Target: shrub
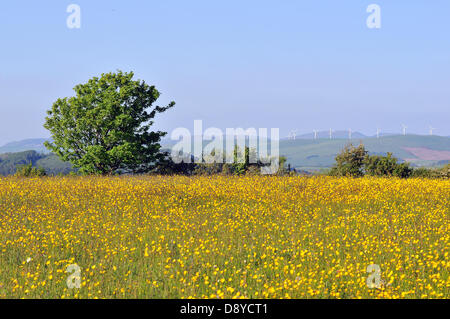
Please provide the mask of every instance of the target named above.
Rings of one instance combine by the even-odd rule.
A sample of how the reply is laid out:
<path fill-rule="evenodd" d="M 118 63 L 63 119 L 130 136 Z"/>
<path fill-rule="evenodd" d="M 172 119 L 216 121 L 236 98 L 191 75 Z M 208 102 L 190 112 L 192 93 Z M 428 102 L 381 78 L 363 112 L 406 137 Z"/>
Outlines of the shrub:
<path fill-rule="evenodd" d="M 162 175 L 175 175 L 179 174 L 186 175 L 192 175 L 196 166 L 193 156 L 191 156 L 191 163 L 185 163 L 183 162 L 179 163 L 175 163 L 168 152 L 164 152 L 164 157 L 160 161 L 152 172 L 152 173 Z"/>
<path fill-rule="evenodd" d="M 200 163 L 202 164 L 197 164 L 193 172 L 194 175 L 202 175 L 206 176 L 220 174 L 223 170 L 223 165 L 225 164 L 219 163 Z"/>
<path fill-rule="evenodd" d="M 450 179 L 450 164 L 447 164 L 447 165 L 443 167 L 443 168 L 439 170 L 439 177 L 445 179 Z"/>
<path fill-rule="evenodd" d="M 411 175 L 412 171 L 408 163 L 399 163 L 396 157 L 392 157 L 392 153 L 388 153 L 387 156 L 374 155 L 374 156 L 367 155 L 365 161 L 364 165 L 365 173 L 371 176 L 393 176 L 402 178 L 406 178 Z"/>
<path fill-rule="evenodd" d="M 411 175 L 411 177 L 420 178 L 435 178 L 437 177 L 436 170 L 428 168 L 420 167 L 414 169 Z"/>
<path fill-rule="evenodd" d="M 411 175 L 413 170 L 409 165 L 408 163 L 400 163 L 402 164 L 397 164 L 393 172 L 393 176 L 401 178 L 409 178 Z"/>
<path fill-rule="evenodd" d="M 45 176 L 47 175 L 45 169 L 41 167 L 36 168 L 32 166 L 32 163 L 29 163 L 29 164 L 17 166 L 15 176 L 24 177 L 38 177 Z"/>
<path fill-rule="evenodd" d="M 329 175 L 336 176 L 344 176 L 359 177 L 364 176 L 364 165 L 367 153 L 363 144 L 361 144 L 357 147 L 355 147 L 351 144 L 348 144 L 341 153 L 337 155 L 335 159 L 336 163 L 332 168 Z"/>
<path fill-rule="evenodd" d="M 447 165 L 441 168 L 426 168 L 422 167 L 414 169 L 411 175 L 412 177 L 421 178 L 432 178 L 449 179 L 450 177 L 450 164 L 447 164 Z"/>

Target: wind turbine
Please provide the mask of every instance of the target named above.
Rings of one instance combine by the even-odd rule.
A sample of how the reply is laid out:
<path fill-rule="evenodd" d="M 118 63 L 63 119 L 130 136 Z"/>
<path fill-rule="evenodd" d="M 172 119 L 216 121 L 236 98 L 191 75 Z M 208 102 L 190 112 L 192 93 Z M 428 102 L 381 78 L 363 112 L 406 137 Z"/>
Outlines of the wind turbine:
<path fill-rule="evenodd" d="M 406 131 L 407 127 L 405 124 L 402 124 L 402 128 L 403 134 L 405 137 L 407 135 Z"/>
<path fill-rule="evenodd" d="M 317 130 L 313 130 L 314 134 L 314 140 L 317 140 L 318 132 Z"/>
<path fill-rule="evenodd" d="M 331 141 L 332 138 L 332 134 L 333 132 L 331 128 L 330 128 L 329 133 L 329 137 Z"/>
<path fill-rule="evenodd" d="M 429 134 L 430 132 L 430 136 L 433 136 L 433 131 L 437 129 L 435 127 L 434 129 L 431 125 L 429 128 L 430 129 Z"/>
<path fill-rule="evenodd" d="M 350 127 L 349 132 L 349 138 L 351 141 L 352 137 L 352 130 Z"/>
<path fill-rule="evenodd" d="M 296 136 L 297 130 L 293 130 L 290 132 L 289 139 L 296 140 Z"/>
<path fill-rule="evenodd" d="M 380 136 L 380 130 L 381 129 L 377 128 L 377 131 L 376 134 L 378 140 Z"/>

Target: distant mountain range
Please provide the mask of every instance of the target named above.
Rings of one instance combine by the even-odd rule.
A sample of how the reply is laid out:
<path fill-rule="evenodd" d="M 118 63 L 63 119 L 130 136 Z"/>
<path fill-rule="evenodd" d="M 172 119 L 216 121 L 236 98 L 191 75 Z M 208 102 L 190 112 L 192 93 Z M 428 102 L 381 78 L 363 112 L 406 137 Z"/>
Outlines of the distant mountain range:
<path fill-rule="evenodd" d="M 8 143 L 2 146 L 0 146 L 0 154 L 5 153 L 12 153 L 33 150 L 39 153 L 49 153 L 48 149 L 44 146 L 44 142 L 50 139 L 39 138 L 35 138 L 37 139 L 27 139 L 19 141 L 13 142 Z"/>
<path fill-rule="evenodd" d="M 348 131 L 339 131 L 333 132 L 333 138 L 329 139 L 329 132 L 324 131 L 317 134 L 317 139 L 314 139 L 314 133 L 296 136 L 296 139 L 284 139 L 280 140 L 280 155 L 286 156 L 288 162 L 293 167 L 304 170 L 318 170 L 331 167 L 333 165 L 335 156 L 349 143 L 356 145 L 362 142 L 370 153 L 384 155 L 389 152 L 401 160 L 409 162 L 415 166 L 439 166 L 450 162 L 450 137 L 436 136 L 408 135 L 398 135 L 380 134 L 380 138 L 374 137 L 369 137 L 357 132 L 352 133 L 352 138 L 350 141 Z M 43 144 L 47 139 L 42 138 L 40 139 L 29 139 L 21 141 L 9 143 L 0 147 L 0 154 L 5 153 L 13 153 L 33 150 L 39 153 L 47 154 L 49 153 Z M 163 147 L 167 149 L 176 142 L 165 139 L 162 143 Z"/>

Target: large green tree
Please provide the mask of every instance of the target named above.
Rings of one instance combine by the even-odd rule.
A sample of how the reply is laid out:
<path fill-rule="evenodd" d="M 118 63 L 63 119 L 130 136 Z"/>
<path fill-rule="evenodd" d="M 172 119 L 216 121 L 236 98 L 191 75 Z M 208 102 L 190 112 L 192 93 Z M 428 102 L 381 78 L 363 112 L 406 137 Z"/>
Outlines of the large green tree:
<path fill-rule="evenodd" d="M 130 173 L 142 173 L 151 170 L 160 160 L 163 156 L 159 142 L 166 132 L 156 131 L 150 131 L 155 115 L 165 111 L 175 105 L 174 101 L 163 107 L 153 105 L 160 95 L 156 88 L 147 84 L 143 81 L 133 79 L 134 73 L 119 72 L 102 74 L 100 78 L 94 77 L 85 84 L 77 85 L 74 89 L 76 96 L 58 99 L 47 113 L 44 127 L 51 132 L 52 142 L 45 143 L 46 147 L 59 156 L 62 160 L 70 162 L 83 173 L 90 174 L 113 174 L 117 172 Z"/>

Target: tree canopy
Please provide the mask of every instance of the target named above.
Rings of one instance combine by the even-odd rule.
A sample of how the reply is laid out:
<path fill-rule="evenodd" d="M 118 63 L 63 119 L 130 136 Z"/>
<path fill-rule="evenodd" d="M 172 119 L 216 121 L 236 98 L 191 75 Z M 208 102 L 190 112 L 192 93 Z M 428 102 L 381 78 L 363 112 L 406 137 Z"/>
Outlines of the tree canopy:
<path fill-rule="evenodd" d="M 86 83 L 75 86 L 75 96 L 58 99 L 48 111 L 44 127 L 51 132 L 52 142 L 46 142 L 45 146 L 65 161 L 71 162 L 80 172 L 90 174 L 139 173 L 147 172 L 153 168 L 163 156 L 159 142 L 166 132 L 156 131 L 150 131 L 155 115 L 161 113 L 174 106 L 174 101 L 163 107 L 153 105 L 160 95 L 157 89 L 140 80 L 133 80 L 133 72 L 126 73 L 119 71 L 115 73 L 102 74 L 100 78 L 94 77 Z"/>

